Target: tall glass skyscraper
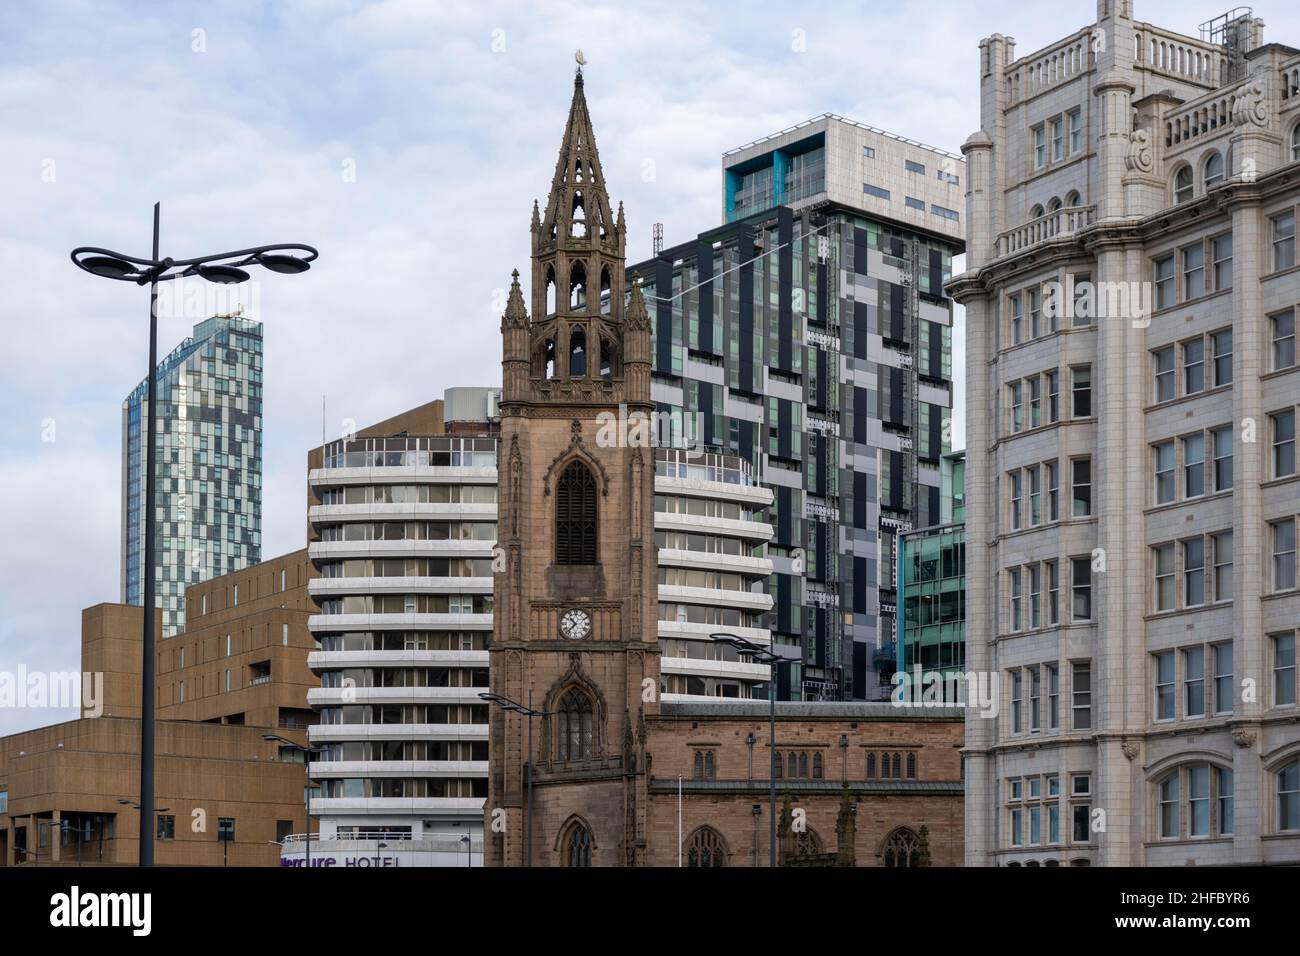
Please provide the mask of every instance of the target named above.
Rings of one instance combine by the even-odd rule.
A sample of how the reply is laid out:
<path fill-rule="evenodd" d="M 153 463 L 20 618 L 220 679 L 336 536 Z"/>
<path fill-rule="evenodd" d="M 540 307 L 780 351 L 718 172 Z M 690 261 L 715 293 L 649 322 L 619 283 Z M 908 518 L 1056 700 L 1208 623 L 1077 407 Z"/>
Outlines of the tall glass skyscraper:
<path fill-rule="evenodd" d="M 160 362 L 157 369 L 156 472 L 156 595 L 163 614 L 163 637 L 171 637 L 185 626 L 184 594 L 186 586 L 260 562 L 262 477 L 262 333 L 260 323 L 232 315 L 211 317 L 195 326 L 193 333 Z M 123 405 L 122 557 L 121 590 L 124 603 L 142 604 L 144 465 L 143 443 L 148 383 L 145 379 L 130 393 Z"/>

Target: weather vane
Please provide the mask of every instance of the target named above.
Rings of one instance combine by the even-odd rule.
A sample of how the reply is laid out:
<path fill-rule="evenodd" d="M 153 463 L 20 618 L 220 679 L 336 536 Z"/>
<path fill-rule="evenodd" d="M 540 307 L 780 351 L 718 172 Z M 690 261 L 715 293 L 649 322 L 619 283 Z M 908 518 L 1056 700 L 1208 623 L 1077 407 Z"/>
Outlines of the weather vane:
<path fill-rule="evenodd" d="M 577 49 L 574 56 L 575 60 L 578 65 L 578 72 L 581 73 L 582 69 L 586 62 L 586 58 L 581 49 Z"/>

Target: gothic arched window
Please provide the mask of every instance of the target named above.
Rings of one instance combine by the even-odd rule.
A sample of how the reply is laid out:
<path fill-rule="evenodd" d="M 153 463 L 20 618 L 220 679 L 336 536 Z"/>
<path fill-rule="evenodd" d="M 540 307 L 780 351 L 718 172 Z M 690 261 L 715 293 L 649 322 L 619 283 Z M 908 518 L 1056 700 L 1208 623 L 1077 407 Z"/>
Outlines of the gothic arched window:
<path fill-rule="evenodd" d="M 917 769 L 916 756 L 914 752 L 909 752 L 906 765 L 907 769 L 907 776 L 910 780 L 916 778 L 917 774 Z"/>
<path fill-rule="evenodd" d="M 867 754 L 867 767 L 866 774 L 869 779 L 876 777 L 876 756 L 874 752 Z"/>
<path fill-rule="evenodd" d="M 812 760 L 812 775 L 813 779 L 823 779 L 823 758 L 821 753 L 814 753 Z"/>
<path fill-rule="evenodd" d="M 556 494 L 556 563 L 562 565 L 589 565 L 597 563 L 597 495 L 595 479 L 589 469 L 581 462 L 576 460 L 567 465 L 558 480 Z"/>
<path fill-rule="evenodd" d="M 898 827 L 886 839 L 882 853 L 884 867 L 915 867 L 920 865 L 919 856 L 920 846 L 919 839 L 914 831 L 906 827 Z"/>
<path fill-rule="evenodd" d="M 587 373 L 587 358 L 586 335 L 585 330 L 580 326 L 576 326 L 571 329 L 569 339 L 569 364 L 568 373 L 570 377 L 585 377 Z"/>
<path fill-rule="evenodd" d="M 808 755 L 806 751 L 799 754 L 799 778 L 806 779 L 809 777 L 809 772 Z"/>
<path fill-rule="evenodd" d="M 709 826 L 703 826 L 696 830 L 687 841 L 685 856 L 687 867 L 721 867 L 725 865 L 726 851 L 720 834 Z"/>
<path fill-rule="evenodd" d="M 591 867 L 592 840 L 590 831 L 583 823 L 576 821 L 570 827 L 562 844 L 563 858 L 565 865 L 572 867 Z"/>
<path fill-rule="evenodd" d="M 896 779 L 901 778 L 901 753 L 895 752 L 892 758 L 892 769 L 891 776 Z"/>
<path fill-rule="evenodd" d="M 583 691 L 575 688 L 565 694 L 558 707 L 557 757 L 561 761 L 571 761 L 591 759 L 593 751 L 593 711 L 590 697 Z"/>

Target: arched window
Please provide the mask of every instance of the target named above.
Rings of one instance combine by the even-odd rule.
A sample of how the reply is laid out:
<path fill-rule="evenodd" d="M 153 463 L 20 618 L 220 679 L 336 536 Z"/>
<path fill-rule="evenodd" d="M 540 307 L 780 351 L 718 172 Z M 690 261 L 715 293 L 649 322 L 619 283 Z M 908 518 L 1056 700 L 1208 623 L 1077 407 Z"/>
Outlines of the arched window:
<path fill-rule="evenodd" d="M 801 752 L 799 755 L 799 771 L 798 775 L 800 779 L 808 779 L 809 775 L 809 769 L 808 756 L 807 752 Z"/>
<path fill-rule="evenodd" d="M 792 779 L 798 779 L 799 775 L 798 768 L 798 760 L 796 752 L 789 752 L 787 760 L 787 776 Z"/>
<path fill-rule="evenodd" d="M 571 224 L 570 235 L 574 237 L 585 237 L 587 232 L 585 208 L 581 190 L 576 190 L 574 194 L 571 212 Z"/>
<path fill-rule="evenodd" d="M 1283 832 L 1300 830 L 1300 759 L 1296 759 L 1282 766 L 1277 772 L 1277 831 Z"/>
<path fill-rule="evenodd" d="M 543 347 L 542 356 L 542 374 L 544 379 L 551 379 L 556 377 L 555 344 L 554 339 L 547 339 Z"/>
<path fill-rule="evenodd" d="M 890 833 L 886 839 L 882 849 L 883 866 L 897 868 L 916 867 L 920 865 L 920 842 L 916 833 L 907 827 L 899 827 Z"/>
<path fill-rule="evenodd" d="M 590 830 L 581 822 L 575 821 L 570 827 L 562 843 L 562 849 L 564 865 L 571 867 L 591 867 L 592 840 Z"/>
<path fill-rule="evenodd" d="M 813 754 L 812 763 L 812 773 L 813 779 L 823 779 L 823 759 L 822 754 L 818 752 Z"/>
<path fill-rule="evenodd" d="M 1291 162 L 1300 161 L 1300 123 L 1292 131 L 1290 142 L 1291 156 Z"/>
<path fill-rule="evenodd" d="M 1206 191 L 1224 179 L 1224 164 L 1222 155 L 1215 151 L 1210 153 L 1204 164 L 1204 184 Z"/>
<path fill-rule="evenodd" d="M 867 754 L 867 767 L 866 774 L 869 779 L 876 777 L 876 754 L 873 752 Z"/>
<path fill-rule="evenodd" d="M 1031 220 L 1040 218 L 1044 213 L 1043 206 L 1036 204 L 1031 208 L 1029 217 Z"/>
<path fill-rule="evenodd" d="M 723 867 L 726 862 L 726 852 L 722 838 L 718 832 L 710 827 L 704 826 L 696 830 L 688 839 L 685 850 L 686 866 L 691 867 Z"/>
<path fill-rule="evenodd" d="M 612 310 L 612 290 L 608 265 L 601 268 L 600 289 L 600 312 L 603 314 L 610 314 Z"/>
<path fill-rule="evenodd" d="M 1057 197 L 1053 197 L 1048 204 L 1048 212 L 1054 212 L 1059 211 L 1062 207 L 1062 201 Z"/>
<path fill-rule="evenodd" d="M 917 775 L 917 769 L 916 754 L 913 752 L 908 752 L 906 764 L 906 774 L 909 779 L 915 779 Z"/>
<path fill-rule="evenodd" d="M 796 835 L 795 846 L 797 855 L 805 856 L 823 853 L 823 845 L 821 839 L 814 829 L 807 827 Z"/>
<path fill-rule="evenodd" d="M 591 759 L 593 751 L 593 711 L 590 697 L 582 690 L 575 688 L 567 692 L 561 700 L 558 710 L 557 756 L 560 761 L 573 761 Z"/>
<path fill-rule="evenodd" d="M 576 326 L 570 329 L 569 342 L 569 362 L 568 373 L 570 377 L 579 378 L 585 377 L 587 373 L 587 359 L 586 336 L 585 330 L 580 326 Z"/>
<path fill-rule="evenodd" d="M 546 274 L 545 286 L 546 298 L 546 310 L 548 315 L 552 315 L 556 313 L 556 281 L 554 267 L 548 266 Z"/>
<path fill-rule="evenodd" d="M 1234 776 L 1232 770 L 1205 762 L 1183 764 L 1156 780 L 1158 835 L 1161 839 L 1205 838 L 1231 835 L 1234 831 Z"/>
<path fill-rule="evenodd" d="M 1190 166 L 1184 165 L 1177 170 L 1174 179 L 1174 203 L 1180 203 L 1193 199 L 1194 191 L 1193 174 Z"/>
<path fill-rule="evenodd" d="M 592 565 L 597 563 L 597 499 L 596 482 L 590 470 L 580 461 L 575 460 L 565 467 L 557 484 L 556 495 L 556 563 L 560 565 Z"/>
<path fill-rule="evenodd" d="M 1081 202 L 1080 194 L 1076 191 L 1070 191 L 1065 198 L 1065 204 L 1066 208 L 1075 208 L 1079 206 Z"/>
<path fill-rule="evenodd" d="M 613 371 L 613 364 L 612 351 L 610 343 L 607 339 L 602 336 L 600 337 L 599 372 L 600 378 L 608 380 L 612 377 Z"/>
<path fill-rule="evenodd" d="M 586 277 L 585 268 L 581 262 L 575 262 L 571 268 L 569 293 L 570 297 L 569 308 L 575 310 L 584 309 L 586 305 Z"/>
<path fill-rule="evenodd" d="M 696 750 L 694 756 L 693 775 L 695 779 L 702 779 L 704 775 L 704 770 L 703 751 Z"/>
<path fill-rule="evenodd" d="M 895 751 L 892 758 L 892 777 L 896 779 L 901 778 L 901 754 Z"/>

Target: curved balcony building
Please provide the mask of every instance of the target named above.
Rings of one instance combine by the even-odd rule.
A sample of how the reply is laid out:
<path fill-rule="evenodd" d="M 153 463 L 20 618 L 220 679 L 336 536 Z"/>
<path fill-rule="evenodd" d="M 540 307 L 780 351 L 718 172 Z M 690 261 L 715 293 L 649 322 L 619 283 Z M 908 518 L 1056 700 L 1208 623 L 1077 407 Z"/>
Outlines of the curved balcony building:
<path fill-rule="evenodd" d="M 323 448 L 323 467 L 311 468 L 310 557 L 320 574 L 309 586 L 320 611 L 308 623 L 320 647 L 308 659 L 322 686 L 309 692 L 309 703 L 320 713 L 320 724 L 311 729 L 311 743 L 321 749 L 312 762 L 321 795 L 312 801 L 324 841 L 395 840 L 413 851 L 479 833 L 487 787 L 487 706 L 477 695 L 488 687 L 487 643 L 492 629 L 492 551 L 496 538 L 496 438 L 477 435 L 401 435 L 394 437 L 362 437 L 337 441 Z"/>
<path fill-rule="evenodd" d="M 661 688 L 665 700 L 700 698 L 751 698 L 755 685 L 769 680 L 769 666 L 743 660 L 732 647 L 712 641 L 709 634 L 721 632 L 736 635 L 765 647 L 771 645 L 767 617 L 774 604 L 765 587 L 774 567 L 766 552 L 773 531 L 764 514 L 773 501 L 773 491 L 758 484 L 748 463 L 736 456 L 663 448 L 656 450 L 656 542 L 658 549 L 659 636 L 661 651 Z"/>

